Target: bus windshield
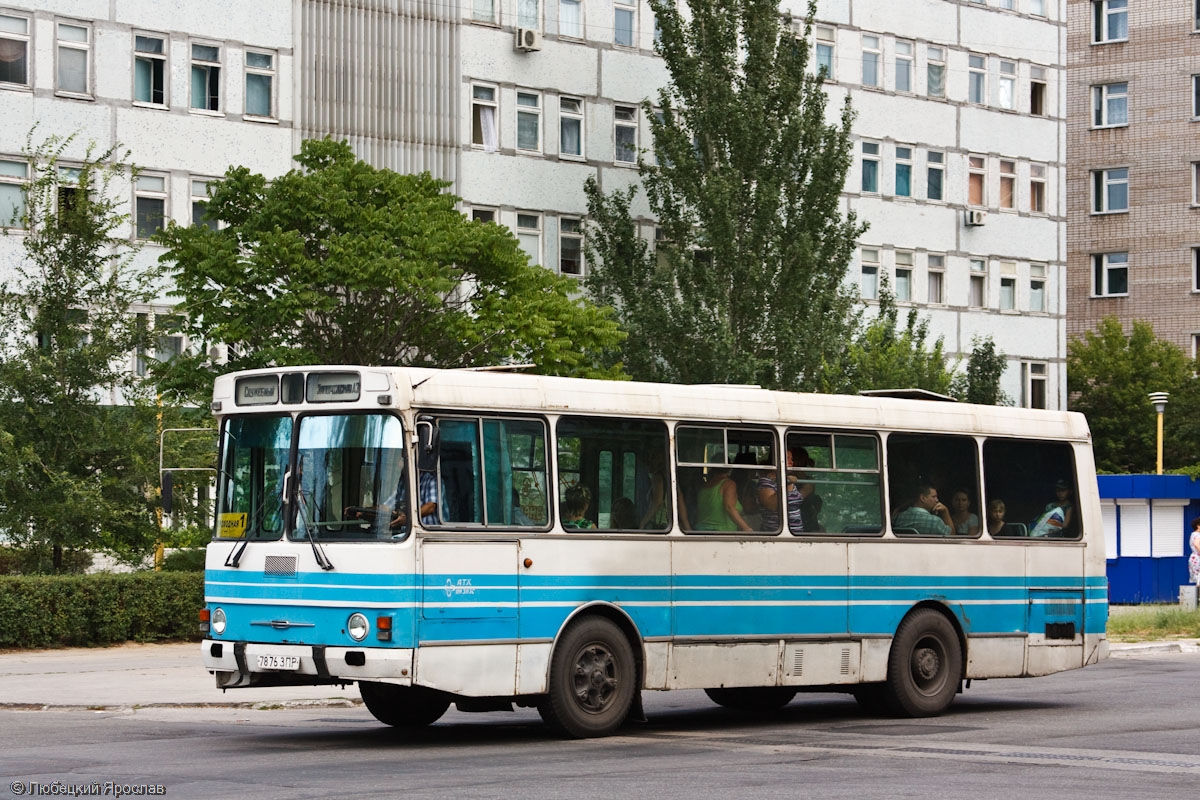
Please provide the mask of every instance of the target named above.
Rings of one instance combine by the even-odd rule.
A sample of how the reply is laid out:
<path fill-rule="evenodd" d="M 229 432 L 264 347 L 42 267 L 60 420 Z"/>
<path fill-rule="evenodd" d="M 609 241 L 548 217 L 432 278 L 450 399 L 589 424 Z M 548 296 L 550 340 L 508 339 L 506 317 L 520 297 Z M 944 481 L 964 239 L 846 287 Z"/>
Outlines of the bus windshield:
<path fill-rule="evenodd" d="M 284 529 L 283 488 L 292 437 L 292 419 L 288 416 L 233 417 L 224 423 L 221 467 L 218 479 L 219 492 L 217 538 L 278 539 Z"/>
<path fill-rule="evenodd" d="M 298 476 L 296 522 L 290 538 L 306 541 L 312 534 L 318 541 L 363 541 L 403 539 L 410 529 L 408 486 L 402 422 L 396 417 L 383 414 L 353 414 L 349 415 L 308 415 L 299 420 L 297 460 Z"/>

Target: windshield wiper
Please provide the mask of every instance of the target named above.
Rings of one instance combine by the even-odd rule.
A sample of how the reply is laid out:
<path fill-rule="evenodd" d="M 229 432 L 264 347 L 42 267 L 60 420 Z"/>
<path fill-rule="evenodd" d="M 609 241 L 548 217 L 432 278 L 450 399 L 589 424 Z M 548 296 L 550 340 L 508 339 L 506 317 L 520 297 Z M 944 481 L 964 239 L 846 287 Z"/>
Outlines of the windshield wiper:
<path fill-rule="evenodd" d="M 317 524 L 314 517 L 309 514 L 309 505 L 304 492 L 302 484 L 297 484 L 297 494 L 300 504 L 300 521 L 304 526 L 306 535 L 311 544 L 316 562 L 324 571 L 333 570 L 334 566 L 325 553 L 317 538 L 315 531 Z M 310 525 L 305 521 L 308 517 L 312 517 Z"/>
<path fill-rule="evenodd" d="M 226 567 L 239 568 L 240 560 L 248 544 L 248 539 L 243 539 L 240 543 L 236 544 L 227 557 L 224 563 Z"/>

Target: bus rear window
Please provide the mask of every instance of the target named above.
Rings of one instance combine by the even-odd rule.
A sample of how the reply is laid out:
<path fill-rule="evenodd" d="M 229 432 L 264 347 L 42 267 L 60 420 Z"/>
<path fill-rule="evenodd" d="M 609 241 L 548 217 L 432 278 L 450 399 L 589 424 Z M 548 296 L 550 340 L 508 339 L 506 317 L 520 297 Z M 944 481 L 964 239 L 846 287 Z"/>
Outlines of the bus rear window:
<path fill-rule="evenodd" d="M 1081 536 L 1080 521 L 1077 511 L 1077 490 L 1072 448 L 1068 443 L 1025 440 L 988 439 L 984 444 L 983 453 L 987 503 L 986 516 L 989 532 L 996 537 L 1017 537 L 1059 539 L 1077 539 Z"/>

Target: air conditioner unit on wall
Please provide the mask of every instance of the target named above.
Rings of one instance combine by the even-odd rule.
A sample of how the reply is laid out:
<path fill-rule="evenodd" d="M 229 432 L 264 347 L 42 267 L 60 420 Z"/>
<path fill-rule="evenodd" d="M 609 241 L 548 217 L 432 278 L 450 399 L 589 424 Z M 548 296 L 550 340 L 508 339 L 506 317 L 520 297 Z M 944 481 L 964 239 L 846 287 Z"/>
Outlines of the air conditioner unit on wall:
<path fill-rule="evenodd" d="M 965 225 L 970 227 L 981 226 L 983 225 L 986 217 L 986 212 L 977 210 L 968 210 L 964 212 L 964 217 Z"/>
<path fill-rule="evenodd" d="M 537 30 L 525 28 L 515 28 L 514 49 L 521 52 L 527 52 L 540 51 L 542 44 L 542 34 Z"/>

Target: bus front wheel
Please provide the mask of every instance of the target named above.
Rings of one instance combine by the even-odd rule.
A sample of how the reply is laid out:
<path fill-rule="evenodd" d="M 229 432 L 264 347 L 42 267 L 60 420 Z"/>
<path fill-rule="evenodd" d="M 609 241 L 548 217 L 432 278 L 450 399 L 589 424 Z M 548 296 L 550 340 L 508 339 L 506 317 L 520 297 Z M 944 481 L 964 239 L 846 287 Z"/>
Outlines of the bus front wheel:
<path fill-rule="evenodd" d="M 359 690 L 365 706 L 378 721 L 397 728 L 412 729 L 430 725 L 444 714 L 450 702 L 447 696 L 434 690 L 418 686 L 406 686 L 359 680 Z"/>
<path fill-rule="evenodd" d="M 587 617 L 568 628 L 555 648 L 550 667 L 548 693 L 538 705 L 538 710 L 545 722 L 560 733 L 577 738 L 590 738 L 608 735 L 619 729 L 629 712 L 636 689 L 637 673 L 633 649 L 623 632 L 611 621 L 602 617 Z"/>
<path fill-rule="evenodd" d="M 892 644 L 888 664 L 887 699 L 891 710 L 898 715 L 910 717 L 926 717 L 940 714 L 949 706 L 957 692 L 962 672 L 962 655 L 956 631 L 946 616 L 931 608 L 921 608 L 909 614 L 901 623 Z"/>
<path fill-rule="evenodd" d="M 743 711 L 760 712 L 774 711 L 786 705 L 795 697 L 797 690 L 790 687 L 768 687 L 722 688 L 712 688 L 703 690 L 713 702 L 724 707 Z"/>

